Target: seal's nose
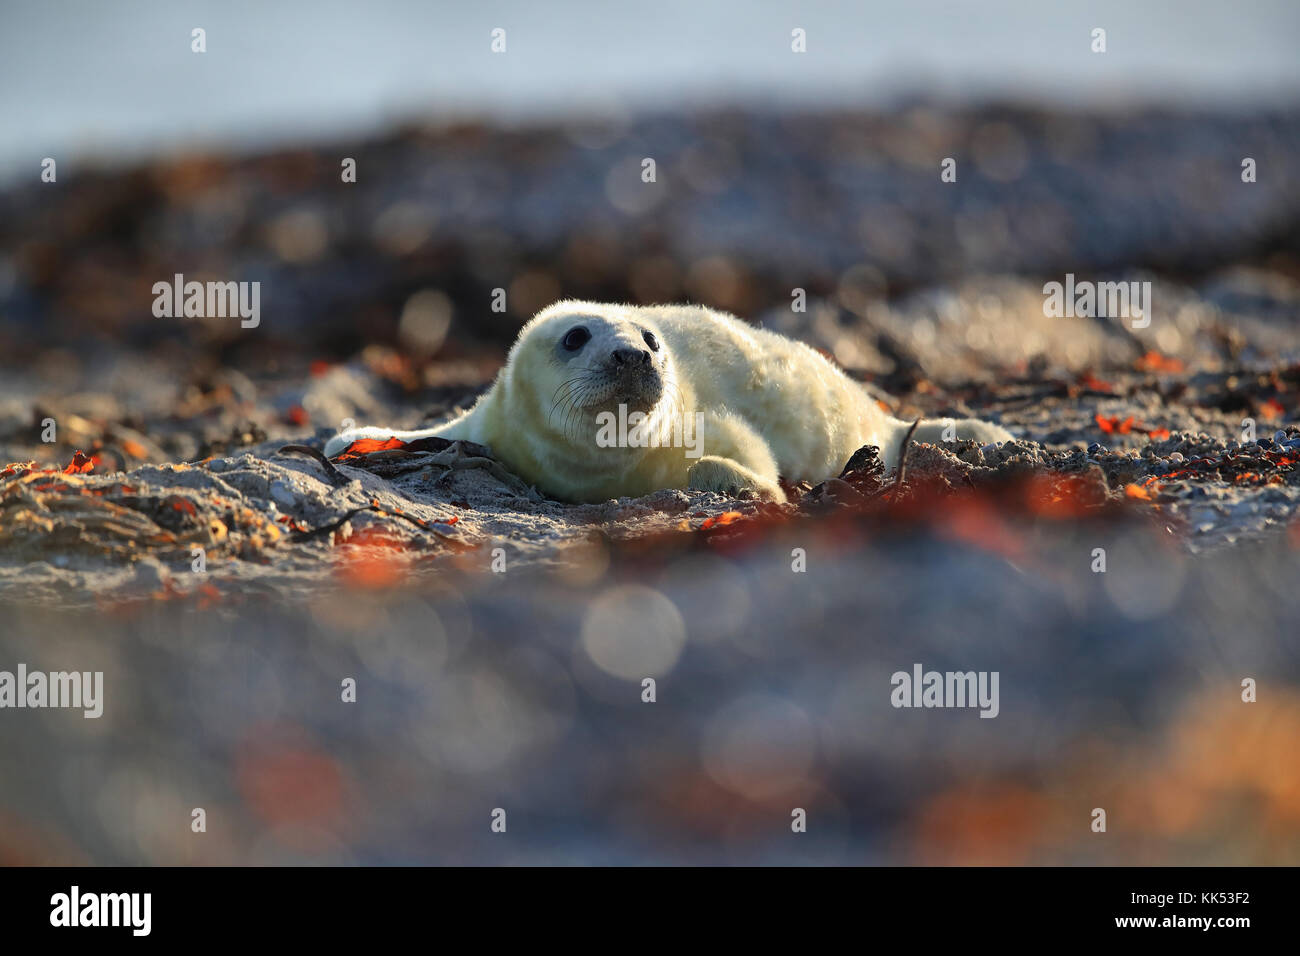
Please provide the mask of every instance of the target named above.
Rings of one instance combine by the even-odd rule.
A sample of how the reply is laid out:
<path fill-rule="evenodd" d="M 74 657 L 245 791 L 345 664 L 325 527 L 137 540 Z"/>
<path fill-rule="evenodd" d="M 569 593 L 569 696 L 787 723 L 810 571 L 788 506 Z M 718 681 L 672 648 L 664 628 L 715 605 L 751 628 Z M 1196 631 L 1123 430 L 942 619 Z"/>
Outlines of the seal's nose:
<path fill-rule="evenodd" d="M 650 363 L 651 356 L 648 351 L 625 348 L 612 350 L 611 359 L 615 366 L 629 366 L 646 365 Z"/>

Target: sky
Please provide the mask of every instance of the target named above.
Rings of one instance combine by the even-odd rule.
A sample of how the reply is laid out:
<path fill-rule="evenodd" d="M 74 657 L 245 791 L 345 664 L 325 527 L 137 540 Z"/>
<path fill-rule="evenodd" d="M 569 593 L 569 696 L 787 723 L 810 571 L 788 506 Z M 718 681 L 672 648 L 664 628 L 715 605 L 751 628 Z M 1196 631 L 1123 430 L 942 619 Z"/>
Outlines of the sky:
<path fill-rule="evenodd" d="M 381 131 L 395 123 L 476 117 L 502 122 L 707 105 L 884 106 L 910 96 L 957 102 L 1005 98 L 1059 105 L 1107 105 L 1132 102 L 1238 109 L 1300 102 L 1300 0 L 1043 0 L 795 2 L 791 0 L 518 0 L 514 2 L 271 0 L 0 0 L 0 178 L 37 167 L 44 156 L 111 162 L 190 148 L 240 149 Z M 191 52 L 191 29 L 206 30 L 207 53 Z M 791 29 L 806 30 L 807 53 L 791 52 Z M 1092 53 L 1092 29 L 1106 29 L 1107 52 Z M 491 53 L 492 29 L 505 29 L 506 52 Z"/>

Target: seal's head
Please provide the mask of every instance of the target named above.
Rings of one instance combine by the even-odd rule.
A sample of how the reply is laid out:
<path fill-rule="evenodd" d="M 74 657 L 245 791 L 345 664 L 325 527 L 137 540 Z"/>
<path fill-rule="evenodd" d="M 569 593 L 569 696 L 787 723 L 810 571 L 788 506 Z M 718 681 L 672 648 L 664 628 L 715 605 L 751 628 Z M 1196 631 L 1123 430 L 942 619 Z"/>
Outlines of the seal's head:
<path fill-rule="evenodd" d="M 672 359 L 659 331 L 646 313 L 633 307 L 580 302 L 560 302 L 543 311 L 522 330 L 511 354 L 510 365 L 529 377 L 533 391 L 546 401 L 541 414 L 549 428 L 577 438 L 600 412 L 638 412 L 648 417 L 658 417 L 669 403 L 660 401 L 676 392 Z"/>

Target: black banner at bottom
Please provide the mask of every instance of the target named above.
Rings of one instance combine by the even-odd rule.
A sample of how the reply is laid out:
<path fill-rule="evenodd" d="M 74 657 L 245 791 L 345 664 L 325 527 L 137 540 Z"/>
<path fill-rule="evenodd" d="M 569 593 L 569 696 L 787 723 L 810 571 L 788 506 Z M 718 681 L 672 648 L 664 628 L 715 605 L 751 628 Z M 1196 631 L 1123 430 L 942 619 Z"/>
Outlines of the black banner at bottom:
<path fill-rule="evenodd" d="M 1297 871 L 1286 868 L 1078 868 L 608 869 L 567 869 L 243 868 L 14 868 L 0 870 L 0 909 L 7 941 L 75 936 L 78 943 L 149 940 L 213 943 L 286 940 L 296 943 L 400 940 L 438 927 L 500 941 L 519 931 L 535 940 L 552 932 L 583 933 L 607 929 L 658 936 L 676 924 L 743 937 L 749 931 L 823 934 L 842 922 L 855 936 L 895 926 L 921 931 L 927 944 L 948 939 L 991 941 L 1043 940 L 1043 932 L 1075 936 L 1184 941 L 1195 935 L 1223 943 L 1286 931 Z"/>

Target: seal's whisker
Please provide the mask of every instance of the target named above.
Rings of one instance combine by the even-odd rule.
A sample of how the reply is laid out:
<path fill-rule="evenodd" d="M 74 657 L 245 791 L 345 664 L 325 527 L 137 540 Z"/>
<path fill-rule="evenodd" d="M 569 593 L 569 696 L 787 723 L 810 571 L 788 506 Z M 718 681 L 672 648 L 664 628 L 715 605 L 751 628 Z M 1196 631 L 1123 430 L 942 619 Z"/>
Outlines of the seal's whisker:
<path fill-rule="evenodd" d="M 559 411 L 562 415 L 567 417 L 570 408 L 575 399 L 577 392 L 574 390 L 582 387 L 577 384 L 577 380 L 564 384 L 569 386 L 569 389 L 554 402 L 548 417 L 548 425 L 553 425 L 556 412 Z"/>
<path fill-rule="evenodd" d="M 590 384 L 584 382 L 572 398 L 564 421 L 563 432 L 566 438 L 570 440 L 570 426 L 574 429 L 572 439 L 576 441 L 578 436 L 577 427 L 580 420 L 582 409 L 582 401 L 590 391 Z"/>
<path fill-rule="evenodd" d="M 684 416 L 684 397 L 678 384 L 674 381 L 669 380 L 664 382 L 665 389 L 668 397 L 667 408 L 665 412 L 665 416 L 671 428 L 673 416 Z M 683 420 L 683 430 L 685 425 Z"/>
<path fill-rule="evenodd" d="M 569 390 L 565 393 L 571 395 L 573 391 L 588 383 L 590 377 L 585 375 L 574 377 L 565 381 L 556 390 L 556 394 L 566 389 Z"/>
<path fill-rule="evenodd" d="M 565 437 L 569 439 L 571 430 L 576 428 L 575 421 L 581 412 L 581 404 L 587 393 L 588 387 L 584 385 L 577 390 L 569 403 L 563 426 Z"/>
<path fill-rule="evenodd" d="M 555 398 L 561 390 L 574 385 L 584 380 L 584 376 L 576 376 L 560 384 L 553 393 L 553 399 L 556 399 L 557 405 L 559 400 Z"/>
<path fill-rule="evenodd" d="M 579 386 L 571 386 L 570 390 L 558 398 L 552 405 L 552 412 L 559 406 L 570 401 L 574 397 L 574 393 L 573 389 Z"/>

